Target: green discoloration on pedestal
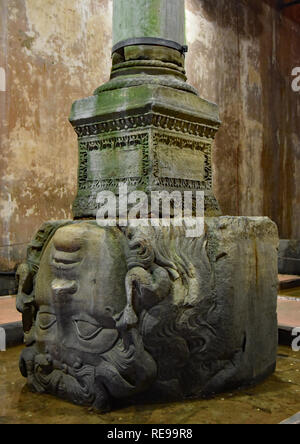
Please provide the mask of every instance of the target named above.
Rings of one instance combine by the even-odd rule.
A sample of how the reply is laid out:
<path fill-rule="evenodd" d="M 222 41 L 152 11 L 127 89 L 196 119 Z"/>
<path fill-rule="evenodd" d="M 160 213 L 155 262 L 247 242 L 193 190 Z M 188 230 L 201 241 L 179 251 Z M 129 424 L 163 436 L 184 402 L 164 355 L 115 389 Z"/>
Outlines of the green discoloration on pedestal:
<path fill-rule="evenodd" d="M 159 78 L 157 84 L 147 84 L 108 91 L 101 92 L 101 94 L 93 96 L 74 102 L 72 107 L 70 119 L 73 125 L 77 127 L 85 123 L 89 123 L 101 121 L 108 120 L 108 116 L 119 118 L 131 117 L 132 113 L 136 116 L 142 108 L 145 114 L 148 111 L 160 111 L 165 110 L 165 112 L 178 118 L 184 118 L 188 120 L 188 115 L 193 116 L 194 122 L 211 122 L 214 126 L 219 124 L 219 115 L 217 105 L 193 94 L 159 85 Z"/>
<path fill-rule="evenodd" d="M 111 191 L 117 194 L 120 183 L 126 183 L 129 191 L 141 190 L 149 194 L 153 191 L 205 191 L 205 215 L 220 215 L 220 210 L 212 190 L 212 172 L 211 149 L 214 138 L 220 124 L 217 106 L 199 97 L 197 91 L 186 83 L 183 54 L 181 48 L 185 41 L 185 4 L 184 0 L 114 0 L 114 30 L 113 43 L 135 38 L 152 37 L 164 40 L 152 42 L 147 40 L 140 44 L 129 43 L 114 49 L 110 81 L 95 90 L 94 96 L 73 103 L 70 120 L 79 138 L 79 159 L 78 192 L 73 208 L 75 218 L 96 217 L 98 208 L 97 197 L 101 191 Z M 165 40 L 171 40 L 175 43 L 175 49 L 168 46 Z"/>
<path fill-rule="evenodd" d="M 205 191 L 206 215 L 218 214 L 219 209 L 212 192 L 211 146 L 215 135 L 220 124 L 217 106 L 191 93 L 160 85 L 158 76 L 156 84 L 147 84 L 101 92 L 100 94 L 75 102 L 73 105 L 70 119 L 79 137 L 79 168 L 78 193 L 73 209 L 75 218 L 95 217 L 98 209 L 96 201 L 98 192 L 109 190 L 117 194 L 119 183 L 126 183 L 129 191 L 140 190 L 147 192 L 164 190 L 173 191 Z"/>
<path fill-rule="evenodd" d="M 113 45 L 125 39 L 144 37 L 154 37 L 172 40 L 183 45 L 185 42 L 185 21 L 184 0 L 114 0 L 113 38 Z"/>

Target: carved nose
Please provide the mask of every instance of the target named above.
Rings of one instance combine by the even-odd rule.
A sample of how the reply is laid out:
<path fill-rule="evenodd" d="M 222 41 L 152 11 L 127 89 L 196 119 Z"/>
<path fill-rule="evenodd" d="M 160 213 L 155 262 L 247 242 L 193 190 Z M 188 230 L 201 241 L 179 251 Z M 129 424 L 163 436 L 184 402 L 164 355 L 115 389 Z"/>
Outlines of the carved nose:
<path fill-rule="evenodd" d="M 78 230 L 74 232 L 74 226 L 69 226 L 59 229 L 55 234 L 53 238 L 54 249 L 53 256 L 52 265 L 56 268 L 53 270 L 58 270 L 62 275 L 66 272 L 70 271 L 77 265 L 81 262 L 82 258 L 81 250 L 83 242 L 78 232 Z"/>
<path fill-rule="evenodd" d="M 81 238 L 79 237 L 78 232 L 74 232 L 73 226 L 70 227 L 62 228 L 56 232 L 53 238 L 53 242 L 56 250 L 61 252 L 72 253 L 78 252 L 81 248 L 83 243 Z"/>

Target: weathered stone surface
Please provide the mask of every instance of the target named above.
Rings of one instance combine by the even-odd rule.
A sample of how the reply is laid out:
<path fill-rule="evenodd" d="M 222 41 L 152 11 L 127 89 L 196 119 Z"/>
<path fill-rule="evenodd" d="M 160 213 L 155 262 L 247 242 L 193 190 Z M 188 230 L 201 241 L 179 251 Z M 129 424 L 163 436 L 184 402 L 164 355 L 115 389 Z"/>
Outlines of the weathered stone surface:
<path fill-rule="evenodd" d="M 194 238 L 187 237 L 185 227 L 164 227 L 162 220 L 157 227 L 130 225 L 126 228 L 100 228 L 94 220 L 51 222 L 44 225 L 30 246 L 26 265 L 23 269 L 17 304 L 22 314 L 26 346 L 20 361 L 20 368 L 32 390 L 55 394 L 73 402 L 107 410 L 113 400 L 142 398 L 167 399 L 205 396 L 233 387 L 252 383 L 271 373 L 275 369 L 277 337 L 276 308 L 277 286 L 277 228 L 268 218 L 207 218 L 204 235 Z M 96 90 L 93 97 L 76 102 L 73 106 L 70 120 L 79 138 L 79 166 L 78 195 L 74 205 L 75 219 L 95 218 L 99 205 L 96 197 L 100 191 L 117 191 L 120 183 L 126 183 L 129 191 L 204 191 L 206 216 L 219 214 L 219 208 L 212 189 L 211 146 L 220 123 L 216 105 L 199 98 L 196 91 L 185 82 L 183 47 L 171 48 L 165 42 L 142 41 L 137 51 L 133 46 L 113 48 L 113 64 L 110 81 Z M 175 8 L 179 23 L 183 22 L 183 1 L 156 0 L 145 2 L 140 0 L 136 6 L 146 13 L 141 23 L 147 25 L 143 33 L 154 32 L 167 21 L 166 32 L 174 18 L 166 15 L 168 7 Z M 134 3 L 129 0 L 116 5 L 128 5 L 129 33 L 139 15 L 129 12 Z"/>
<path fill-rule="evenodd" d="M 300 240 L 295 239 L 285 240 L 281 239 L 279 244 L 278 259 L 278 265 L 279 273 L 283 274 L 294 275 L 300 275 Z"/>
<path fill-rule="evenodd" d="M 129 191 L 143 191 L 149 195 L 152 191 L 203 191 L 205 195 L 205 211 L 207 216 L 216 216 L 222 214 L 212 189 L 212 166 L 211 153 L 212 143 L 220 124 L 217 105 L 199 98 L 197 91 L 186 83 L 183 49 L 179 43 L 184 40 L 185 16 L 185 0 L 141 0 L 137 2 L 127 1 L 114 1 L 114 43 L 133 37 L 145 37 L 144 41 L 133 41 L 113 48 L 112 68 L 110 81 L 96 89 L 94 96 L 73 103 L 70 120 L 78 136 L 79 152 L 78 192 L 73 208 L 74 218 L 95 217 L 100 206 L 97 202 L 98 193 L 105 190 L 117 194 L 120 183 L 127 184 Z M 176 42 L 175 47 L 168 47 L 169 42 L 164 40 L 146 40 L 150 37 L 171 38 Z"/>
<path fill-rule="evenodd" d="M 105 91 L 100 91 L 97 95 L 75 102 L 72 108 L 70 120 L 78 136 L 79 156 L 78 193 L 73 208 L 75 218 L 88 217 L 95 217 L 98 207 L 96 201 L 98 193 L 105 190 L 117 192 L 119 183 L 126 183 L 130 192 L 137 189 L 149 193 L 156 190 L 204 191 L 206 196 L 206 207 L 208 216 L 219 214 L 219 208 L 212 191 L 211 147 L 220 122 L 216 105 L 200 98 L 195 94 L 174 88 L 171 79 L 166 76 L 166 84 L 161 86 L 161 76 L 141 76 L 144 84 Z"/>
<path fill-rule="evenodd" d="M 27 246 L 33 234 L 45 220 L 72 218 L 72 203 L 76 195 L 77 156 L 76 137 L 66 118 L 73 100 L 92 92 L 100 82 L 106 81 L 109 76 L 111 59 L 110 51 L 107 46 L 111 36 L 111 9 L 110 0 L 15 0 L 7 1 L 0 1 L 0 67 L 5 70 L 6 90 L 0 92 L 0 146 L 0 271 L 13 271 L 17 265 L 25 259 Z"/>
<path fill-rule="evenodd" d="M 72 101 L 90 94 L 96 87 L 108 80 L 111 66 L 112 0 L 10 0 L 0 2 L 0 67 L 5 69 L 6 91 L 0 91 L 1 144 L 0 163 L 1 196 L 0 201 L 0 271 L 12 271 L 25 256 L 27 243 L 43 221 L 59 218 L 72 218 L 71 206 L 76 194 L 77 164 L 76 135 L 66 120 Z M 300 173 L 298 156 L 300 141 L 300 119 L 291 117 L 298 115 L 300 95 L 291 89 L 291 69 L 300 65 L 300 29 L 297 17 L 299 6 L 279 11 L 260 0 L 238 3 L 234 0 L 203 1 L 186 0 L 187 40 L 189 51 L 186 56 L 187 80 L 206 98 L 219 104 L 222 124 L 215 141 L 213 151 L 214 191 L 224 214 L 241 215 L 267 215 L 278 224 L 281 239 L 300 238 L 300 210 L 298 197 L 300 192 Z M 294 21 L 286 16 L 295 14 Z"/>
<path fill-rule="evenodd" d="M 215 274 L 217 294 L 223 295 L 223 307 L 230 306 L 229 312 L 233 310 L 225 322 L 225 330 L 228 335 L 228 344 L 231 343 L 232 348 L 237 347 L 241 337 L 244 333 L 243 352 L 241 356 L 240 367 L 235 376 L 242 379 L 247 378 L 254 380 L 265 374 L 275 366 L 277 349 L 277 290 L 278 284 L 276 255 L 278 246 L 277 226 L 267 218 L 222 217 L 217 219 L 212 219 L 208 229 L 213 235 L 213 243 L 217 246 L 216 253 Z"/>
<path fill-rule="evenodd" d="M 278 253 L 279 257 L 286 258 L 290 258 L 299 259 L 300 261 L 300 240 L 296 239 L 281 239 L 279 243 L 279 248 Z"/>
<path fill-rule="evenodd" d="M 170 40 L 177 42 L 184 45 L 185 41 L 185 4 L 184 0 L 130 0 L 124 1 L 114 0 L 113 5 L 114 10 L 113 21 L 113 44 L 132 38 L 147 37 L 153 37 Z"/>
<path fill-rule="evenodd" d="M 26 349 L 22 353 L 20 368 L 32 390 L 50 393 L 80 404 L 93 405 L 101 410 L 107 409 L 114 400 L 122 398 L 134 400 L 141 396 L 145 399 L 169 399 L 209 395 L 230 388 L 253 383 L 267 376 L 275 369 L 277 342 L 277 254 L 278 238 L 276 225 L 267 218 L 245 218 L 221 217 L 206 219 L 205 233 L 199 238 L 186 238 L 184 228 L 150 227 L 129 227 L 122 231 L 117 228 L 101 228 L 93 221 L 71 222 L 50 231 L 33 274 L 34 285 L 29 299 L 25 288 L 20 290 L 18 306 L 30 313 L 25 330 Z"/>

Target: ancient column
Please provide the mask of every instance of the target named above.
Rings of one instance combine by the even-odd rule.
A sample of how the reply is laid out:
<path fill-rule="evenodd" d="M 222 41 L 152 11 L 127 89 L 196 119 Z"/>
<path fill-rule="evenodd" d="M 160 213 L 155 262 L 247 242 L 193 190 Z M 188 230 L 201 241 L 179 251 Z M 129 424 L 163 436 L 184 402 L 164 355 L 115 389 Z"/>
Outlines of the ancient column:
<path fill-rule="evenodd" d="M 107 190 L 117 193 L 119 182 L 127 183 L 129 191 L 137 189 L 149 193 L 154 190 L 181 191 L 205 191 L 205 215 L 217 215 L 221 213 L 212 191 L 212 178 L 211 149 L 213 140 L 220 124 L 217 106 L 199 97 L 197 91 L 186 83 L 185 65 L 185 17 L 184 0 L 114 0 L 112 68 L 110 81 L 97 89 L 92 97 L 74 103 L 71 114 L 70 120 L 78 135 L 80 159 L 78 183 L 78 194 L 73 208 L 75 217 L 95 217 L 97 210 L 96 196 L 100 191 Z"/>
<path fill-rule="evenodd" d="M 206 396 L 257 382 L 273 372 L 276 366 L 277 344 L 277 257 L 278 235 L 276 226 L 269 218 L 220 216 L 219 208 L 212 191 L 211 149 L 214 138 L 220 124 L 217 105 L 200 98 L 196 90 L 186 83 L 184 65 L 186 48 L 184 34 L 184 0 L 114 0 L 114 44 L 112 52 L 112 68 L 110 80 L 96 90 L 93 96 L 75 102 L 72 108 L 70 120 L 78 136 L 79 156 L 78 192 L 74 207 L 74 220 L 45 222 L 29 246 L 26 264 L 22 268 L 17 306 L 22 313 L 26 348 L 21 352 L 20 369 L 32 390 L 42 393 L 50 393 L 78 404 L 93 406 L 102 411 L 112 408 L 116 400 L 125 398 L 128 402 L 177 399 Z M 143 191 L 146 197 L 153 191 L 204 191 L 206 218 L 203 232 L 193 237 L 188 237 L 184 225 L 163 225 L 164 219 L 153 226 L 146 214 L 147 226 L 135 224 L 132 217 L 125 227 L 117 217 L 115 226 L 103 227 L 95 218 L 99 205 L 98 195 L 103 190 L 115 198 L 121 183 L 127 185 L 129 191 Z"/>
<path fill-rule="evenodd" d="M 179 49 L 185 44 L 185 9 L 184 1 L 180 0 L 156 0 L 152 1 L 138 0 L 130 0 L 128 1 L 114 1 L 113 32 L 113 52 L 118 48 L 135 44 L 154 44 L 168 46 L 172 48 Z"/>

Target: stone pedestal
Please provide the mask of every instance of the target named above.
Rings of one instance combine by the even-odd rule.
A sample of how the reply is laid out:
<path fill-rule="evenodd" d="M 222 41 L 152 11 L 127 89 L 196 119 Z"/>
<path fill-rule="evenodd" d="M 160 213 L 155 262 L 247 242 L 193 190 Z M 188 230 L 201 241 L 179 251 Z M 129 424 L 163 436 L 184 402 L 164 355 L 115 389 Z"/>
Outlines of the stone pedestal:
<path fill-rule="evenodd" d="M 119 183 L 127 184 L 129 192 L 137 190 L 145 192 L 149 195 L 152 191 L 204 191 L 206 216 L 214 216 L 222 214 L 212 190 L 212 167 L 211 154 L 212 144 L 220 123 L 217 105 L 200 98 L 197 91 L 186 83 L 185 66 L 185 7 L 184 0 L 133 0 L 118 1 L 114 2 L 112 65 L 110 80 L 95 91 L 94 96 L 74 102 L 69 120 L 78 134 L 79 156 L 78 193 L 73 208 L 74 218 L 95 217 L 99 207 L 96 202 L 98 193 L 102 191 L 110 191 L 117 194 Z"/>
<path fill-rule="evenodd" d="M 292 275 L 300 275 L 300 240 L 294 239 L 286 240 L 280 240 L 279 246 L 278 257 L 278 265 L 279 273 L 283 274 Z"/>
<path fill-rule="evenodd" d="M 159 84 L 164 80 L 146 79 L 146 84 L 138 77 L 131 86 L 101 92 L 94 96 L 74 103 L 70 119 L 78 135 L 79 155 L 78 193 L 73 208 L 75 218 L 95 217 L 99 207 L 96 202 L 98 193 L 102 191 L 111 191 L 117 194 L 120 183 L 126 183 L 129 191 L 140 190 L 148 194 L 152 191 L 205 191 L 205 207 L 207 216 L 220 214 L 219 206 L 212 192 L 211 146 L 219 125 L 217 107 L 192 93 L 171 87 L 172 79 L 167 80 L 165 85 Z"/>
<path fill-rule="evenodd" d="M 25 313 L 26 330 L 25 339 L 27 347 L 23 352 L 20 362 L 21 371 L 34 391 L 50 393 L 79 404 L 90 405 L 105 411 L 118 399 L 137 400 L 141 395 L 144 400 L 179 399 L 211 395 L 218 392 L 255 383 L 273 372 L 276 364 L 277 338 L 277 253 L 278 241 L 276 225 L 267 218 L 220 217 L 206 219 L 205 234 L 199 238 L 186 238 L 184 228 L 148 227 L 127 227 L 123 232 L 117 228 L 100 228 L 94 221 L 66 222 L 44 226 L 29 249 L 28 260 L 28 276 L 18 298 L 18 307 Z M 25 292 L 32 288 L 31 299 Z"/>
<path fill-rule="evenodd" d="M 28 249 L 28 258 L 23 270 L 17 305 L 23 316 L 26 347 L 21 356 L 20 369 L 32 390 L 56 395 L 76 403 L 106 410 L 117 400 L 162 400 L 207 396 L 224 390 L 254 383 L 269 375 L 275 369 L 277 340 L 276 302 L 277 298 L 277 254 L 278 238 L 276 225 L 266 218 L 211 217 L 221 214 L 212 189 L 212 173 L 211 152 L 213 140 L 220 124 L 217 106 L 199 97 L 197 91 L 186 83 L 184 64 L 184 0 L 114 0 L 114 42 L 110 80 L 96 90 L 93 96 L 73 103 L 70 120 L 78 136 L 79 152 L 78 192 L 74 205 L 74 221 L 48 222 L 41 229 Z M 199 237 L 189 238 L 184 227 L 164 227 L 161 219 L 159 226 L 134 226 L 102 228 L 94 221 L 98 210 L 97 197 L 99 192 L 106 191 L 118 194 L 119 184 L 126 184 L 129 191 L 142 191 L 148 195 L 153 191 L 203 191 L 205 198 L 205 233 Z"/>

